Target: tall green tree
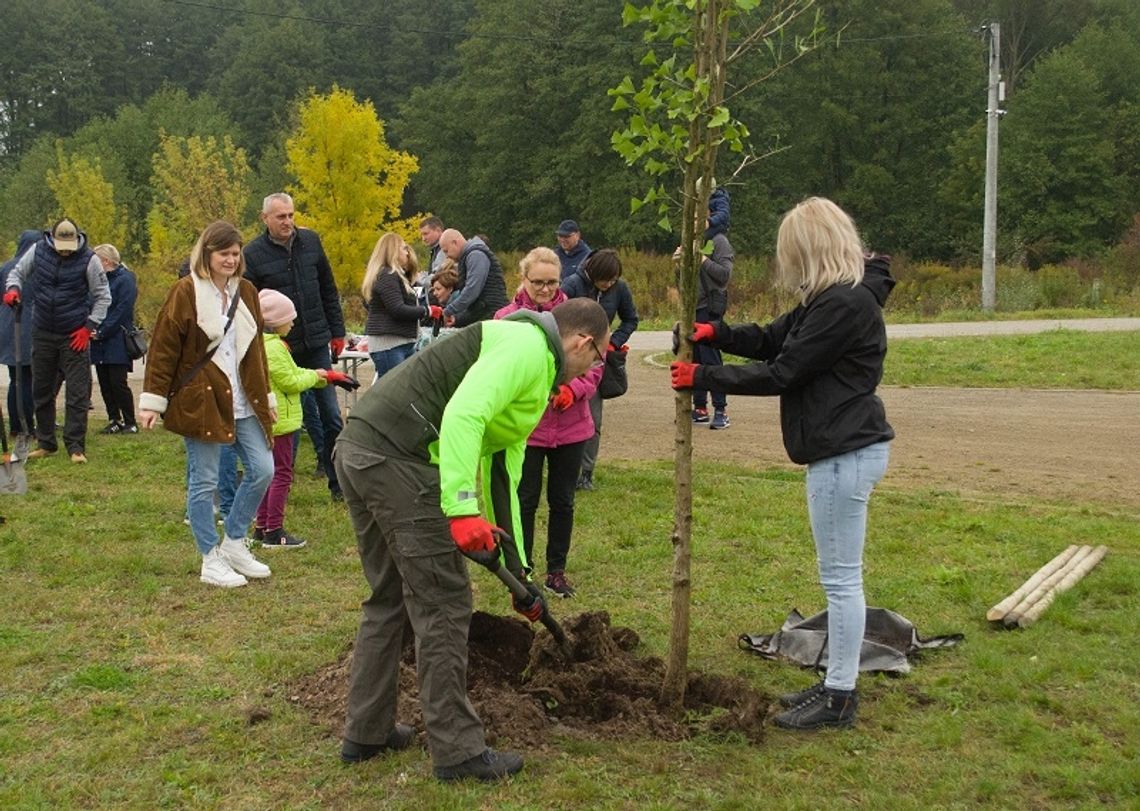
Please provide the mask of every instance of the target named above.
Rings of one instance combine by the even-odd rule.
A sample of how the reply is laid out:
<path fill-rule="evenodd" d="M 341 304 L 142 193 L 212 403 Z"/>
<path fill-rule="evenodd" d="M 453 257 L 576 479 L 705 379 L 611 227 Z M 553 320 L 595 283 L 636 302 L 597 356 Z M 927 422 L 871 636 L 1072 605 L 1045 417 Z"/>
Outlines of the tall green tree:
<path fill-rule="evenodd" d="M 1093 255 L 1120 236 L 1128 224 L 1130 212 L 1124 210 L 1125 191 L 1123 178 L 1116 176 L 1116 144 L 1110 139 L 1113 131 L 1113 111 L 1097 77 L 1072 48 L 1063 48 L 1038 61 L 1016 98 L 1009 104 L 1009 114 L 1003 123 L 1001 169 L 999 188 L 999 217 L 1012 226 L 1031 264 L 1054 262 L 1070 256 Z"/>
<path fill-rule="evenodd" d="M 732 191 L 734 206 L 752 212 L 751 219 L 733 217 L 734 245 L 748 253 L 770 253 L 780 213 L 808 195 L 819 194 L 835 200 L 854 216 L 865 238 L 881 251 L 930 257 L 945 255 L 952 240 L 933 192 L 951 167 L 949 147 L 957 133 L 984 115 L 986 77 L 983 46 L 946 0 L 821 0 L 819 6 L 827 30 L 838 35 L 799 62 L 794 70 L 781 73 L 736 107 L 758 136 L 784 148 L 765 162 L 754 183 Z"/>
<path fill-rule="evenodd" d="M 95 115 L 110 115 L 125 98 L 117 73 L 124 52 L 108 12 L 93 0 L 5 0 L 3 11 L 3 45 L 0 49 L 0 160 L 16 160 L 40 135 L 68 136 Z"/>
<path fill-rule="evenodd" d="M 421 156 L 422 167 L 413 184 L 414 201 L 467 233 L 486 233 L 495 247 L 524 248 L 553 243 L 553 227 L 568 216 L 580 222 L 585 239 L 593 245 L 664 242 L 652 219 L 630 219 L 627 201 L 641 184 L 610 148 L 610 135 L 618 119 L 604 99 L 613 76 L 626 72 L 635 52 L 634 39 L 621 29 L 621 7 L 610 0 L 476 0 L 476 14 L 469 24 L 470 37 L 459 46 L 459 73 L 414 91 L 392 127 L 400 144 Z"/>

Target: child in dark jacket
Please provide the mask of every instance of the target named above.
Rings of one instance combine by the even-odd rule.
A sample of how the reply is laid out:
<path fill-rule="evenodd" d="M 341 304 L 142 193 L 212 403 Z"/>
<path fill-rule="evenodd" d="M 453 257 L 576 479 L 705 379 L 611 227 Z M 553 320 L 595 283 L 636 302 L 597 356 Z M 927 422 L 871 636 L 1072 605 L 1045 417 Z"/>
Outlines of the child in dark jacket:
<path fill-rule="evenodd" d="M 712 181 L 713 190 L 710 195 L 709 202 L 709 212 L 707 220 L 707 228 L 705 234 L 705 239 L 710 240 L 718 234 L 726 234 L 730 226 L 730 198 L 726 189 L 716 186 L 715 177 Z"/>

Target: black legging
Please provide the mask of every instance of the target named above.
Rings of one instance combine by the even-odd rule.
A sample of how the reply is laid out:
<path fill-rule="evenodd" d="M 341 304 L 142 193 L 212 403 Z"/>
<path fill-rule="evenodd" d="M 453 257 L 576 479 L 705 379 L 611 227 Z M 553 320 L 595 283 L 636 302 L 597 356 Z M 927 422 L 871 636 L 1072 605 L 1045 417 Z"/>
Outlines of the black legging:
<path fill-rule="evenodd" d="M 536 514 L 542 491 L 544 461 L 548 469 L 547 484 L 547 499 L 549 507 L 546 559 L 546 572 L 564 571 L 571 542 L 574 518 L 575 486 L 586 442 L 582 441 L 554 448 L 527 446 L 518 491 L 519 505 L 525 552 L 532 567 L 536 568 L 532 555 Z"/>
<path fill-rule="evenodd" d="M 111 364 L 97 364 L 95 368 L 99 387 L 110 422 L 118 421 L 127 426 L 135 426 L 135 415 L 133 397 L 128 381 L 129 365 Z"/>

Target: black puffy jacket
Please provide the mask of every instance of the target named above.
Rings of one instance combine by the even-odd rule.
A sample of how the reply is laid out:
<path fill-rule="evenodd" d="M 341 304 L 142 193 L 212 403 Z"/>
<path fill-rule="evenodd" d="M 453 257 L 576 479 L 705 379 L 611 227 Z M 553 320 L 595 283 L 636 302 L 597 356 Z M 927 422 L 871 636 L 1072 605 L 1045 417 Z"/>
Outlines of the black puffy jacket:
<path fill-rule="evenodd" d="M 765 362 L 741 365 L 697 366 L 693 387 L 732 394 L 779 395 L 783 442 L 792 462 L 807 464 L 894 438 L 894 431 L 886 420 L 884 406 L 875 392 L 882 375 L 887 343 L 882 307 L 895 283 L 889 272 L 889 257 L 873 257 L 866 262 L 863 282 L 857 286 L 835 285 L 763 327 L 755 324 L 733 327 L 717 321 L 715 347 L 731 353 Z"/>
<path fill-rule="evenodd" d="M 258 289 L 273 289 L 287 296 L 297 309 L 295 324 L 285 340 L 293 350 L 318 348 L 329 343 L 332 338 L 343 338 L 345 334 L 344 320 L 338 291 L 329 261 L 317 234 L 309 229 L 297 229 L 288 247 L 273 242 L 266 231 L 243 248 L 246 267 L 245 277 Z"/>

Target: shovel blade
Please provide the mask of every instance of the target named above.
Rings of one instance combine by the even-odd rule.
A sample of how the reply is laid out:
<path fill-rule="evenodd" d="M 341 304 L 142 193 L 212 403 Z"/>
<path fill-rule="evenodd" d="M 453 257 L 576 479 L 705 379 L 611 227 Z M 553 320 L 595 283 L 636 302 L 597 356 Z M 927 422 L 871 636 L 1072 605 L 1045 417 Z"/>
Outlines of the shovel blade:
<path fill-rule="evenodd" d="M 26 475 L 22 463 L 5 461 L 0 467 L 0 494 L 13 495 L 21 495 L 26 493 L 28 487 Z"/>

